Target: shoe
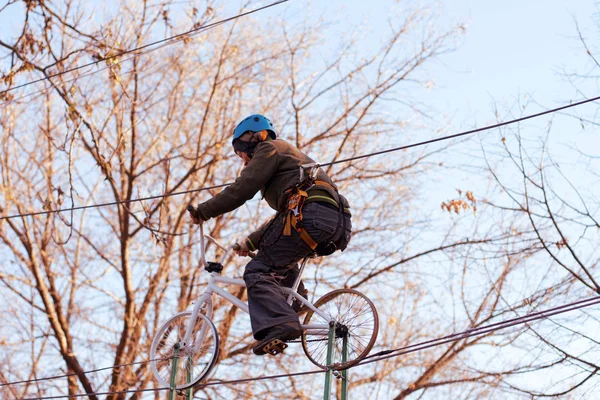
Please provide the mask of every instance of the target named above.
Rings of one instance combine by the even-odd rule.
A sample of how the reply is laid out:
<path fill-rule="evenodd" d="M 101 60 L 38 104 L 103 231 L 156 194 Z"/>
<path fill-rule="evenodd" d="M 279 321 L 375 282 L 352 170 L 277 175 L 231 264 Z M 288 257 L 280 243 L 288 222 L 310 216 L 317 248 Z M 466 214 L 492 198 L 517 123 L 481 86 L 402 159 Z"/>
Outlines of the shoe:
<path fill-rule="evenodd" d="M 272 327 L 264 338 L 259 341 L 253 348 L 254 354 L 259 355 L 269 354 L 274 355 L 281 353 L 288 346 L 285 342 L 299 338 L 302 334 L 302 333 L 299 323 L 295 322 L 289 322 Z"/>

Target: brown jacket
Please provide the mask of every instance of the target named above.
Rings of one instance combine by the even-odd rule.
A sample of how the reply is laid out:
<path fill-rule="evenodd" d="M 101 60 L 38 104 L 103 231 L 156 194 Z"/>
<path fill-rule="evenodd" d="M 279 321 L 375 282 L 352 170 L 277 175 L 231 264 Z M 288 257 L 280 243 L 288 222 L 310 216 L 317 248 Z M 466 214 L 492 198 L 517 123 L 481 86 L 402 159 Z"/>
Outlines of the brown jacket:
<path fill-rule="evenodd" d="M 283 211 L 287 202 L 287 196 L 285 192 L 296 184 L 299 179 L 299 166 L 315 162 L 312 159 L 284 140 L 267 140 L 257 144 L 253 157 L 232 185 L 227 187 L 213 198 L 199 205 L 197 209 L 200 218 L 206 220 L 231 211 L 239 207 L 252 198 L 259 190 L 270 207 L 277 211 Z M 255 247 L 258 243 L 267 224 L 266 224 L 248 236 L 250 247 Z M 331 179 L 320 169 L 316 178 L 335 186 Z M 337 193 L 328 190 L 332 198 L 338 201 Z"/>

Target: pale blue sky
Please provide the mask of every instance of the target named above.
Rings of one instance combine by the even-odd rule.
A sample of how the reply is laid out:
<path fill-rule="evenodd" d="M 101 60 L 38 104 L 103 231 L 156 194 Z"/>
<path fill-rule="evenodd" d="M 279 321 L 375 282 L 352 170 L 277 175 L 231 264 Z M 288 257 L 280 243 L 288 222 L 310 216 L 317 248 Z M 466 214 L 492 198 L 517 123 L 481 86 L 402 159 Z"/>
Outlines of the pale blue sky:
<path fill-rule="evenodd" d="M 563 1 L 559 0 L 509 0 L 501 2 L 491 1 L 455 0 L 449 2 L 439 2 L 440 22 L 464 22 L 468 27 L 455 52 L 445 55 L 427 67 L 435 86 L 429 91 L 415 91 L 415 95 L 425 104 L 432 106 L 436 110 L 433 114 L 445 128 L 443 135 L 495 123 L 494 103 L 500 108 L 513 106 L 519 97 L 523 101 L 523 95 L 531 96 L 544 108 L 551 108 L 585 98 L 560 74 L 564 71 L 585 73 L 590 70 L 592 64 L 577 36 L 576 21 L 585 37 L 593 44 L 600 34 L 594 26 L 598 11 L 594 0 Z M 312 6 L 326 10 L 323 15 L 335 15 L 342 23 L 355 24 L 362 21 L 368 33 L 368 42 L 377 43 L 383 37 L 389 18 L 401 7 L 432 3 L 384 0 L 366 1 L 337 1 L 313 2 Z M 590 128 L 584 131 L 578 119 L 556 116 L 550 142 L 566 144 L 583 150 L 600 157 L 600 139 Z M 472 175 L 444 176 L 427 197 L 435 204 L 456 195 L 455 189 L 471 185 Z M 598 96 L 600 90 L 593 80 L 581 80 L 576 84 L 586 97 Z M 565 170 L 565 174 L 582 179 L 582 172 L 588 165 L 577 165 L 577 154 L 573 153 L 567 160 L 572 168 Z M 578 115 L 590 115 L 599 108 L 597 102 L 571 111 Z M 460 149 L 455 149 L 447 157 L 455 162 L 462 162 Z M 542 118 L 537 121 L 528 122 L 528 126 L 544 127 L 549 118 Z M 532 114 L 543 109 L 531 104 L 523 114 Z M 433 138 L 436 134 L 433 130 L 419 133 L 425 139 Z M 541 133 L 534 128 L 526 133 L 536 135 Z M 501 113 L 501 119 L 510 119 L 509 115 Z M 492 139 L 500 133 L 491 131 Z M 445 116 L 450 121 L 446 126 Z"/>
<path fill-rule="evenodd" d="M 538 100 L 548 106 L 573 98 L 574 90 L 556 74 L 563 68 L 583 70 L 588 61 L 576 36 L 574 17 L 578 20 L 587 34 L 597 39 L 598 33 L 591 29 L 592 16 L 597 10 L 593 0 L 566 1 L 562 0 L 509 0 L 501 2 L 493 1 L 454 0 L 450 2 L 439 2 L 437 7 L 447 20 L 467 23 L 467 29 L 462 41 L 456 51 L 443 57 L 431 71 L 436 87 L 425 101 L 436 106 L 439 110 L 451 115 L 455 112 L 472 117 L 490 115 L 492 99 L 500 103 L 511 102 L 520 93 L 533 93 Z M 408 3 L 389 0 L 365 1 L 354 0 L 348 1 L 314 1 L 311 6 L 328 10 L 328 14 L 349 23 L 365 22 L 371 38 L 375 42 L 387 26 L 388 16 L 400 7 Z M 588 95 L 593 96 L 595 91 L 590 90 Z M 343 13 L 335 12 L 341 8 Z M 414 5 L 419 2 L 407 2 Z M 456 122 L 460 124 L 461 117 Z"/>
<path fill-rule="evenodd" d="M 403 8 L 423 6 L 437 11 L 443 16 L 439 22 L 451 21 L 467 23 L 467 30 L 457 50 L 429 67 L 435 86 L 422 100 L 444 114 L 455 116 L 454 121 L 458 126 L 467 121 L 482 121 L 491 115 L 492 100 L 510 103 L 520 93 L 533 93 L 538 101 L 549 107 L 575 97 L 574 90 L 556 74 L 564 67 L 570 70 L 584 70 L 589 63 L 576 36 L 574 18 L 578 19 L 585 34 L 592 38 L 598 38 L 599 33 L 592 28 L 592 19 L 597 10 L 594 0 L 509 0 L 501 2 L 486 0 L 455 0 L 444 2 L 381 0 L 364 1 L 360 0 L 293 0 L 262 12 L 265 17 L 281 15 L 302 17 L 306 12 L 337 25 L 338 32 L 348 32 L 348 27 L 361 25 L 365 36 L 364 47 L 375 46 L 382 41 L 387 30 L 389 18 Z M 10 31 L 12 10 L 17 10 L 20 6 L 12 6 L 0 19 L 0 35 L 4 36 Z M 231 2 L 232 14 L 239 7 L 239 2 Z M 590 87 L 587 94 L 592 97 L 597 89 Z M 256 4 L 269 5 L 274 0 L 266 0 Z M 177 2 L 173 7 L 184 6 L 189 2 Z M 98 3 L 89 1 L 89 7 L 98 7 Z M 231 15 L 227 9 L 221 17 Z"/>
<path fill-rule="evenodd" d="M 427 129 L 420 130 L 417 136 L 420 141 L 436 137 L 436 128 L 443 128 L 440 134 L 449 134 L 495 122 L 494 102 L 502 109 L 515 104 L 520 95 L 531 96 L 544 107 L 549 108 L 584 98 L 560 74 L 563 70 L 585 72 L 592 66 L 577 36 L 575 20 L 579 22 L 583 34 L 593 42 L 600 34 L 593 24 L 598 12 L 595 0 L 508 0 L 503 2 L 466 0 L 439 1 L 355 0 L 292 0 L 262 12 L 252 18 L 270 17 L 285 18 L 286 23 L 292 24 L 308 16 L 321 19 L 332 26 L 328 33 L 331 43 L 336 43 L 345 34 L 354 32 L 360 26 L 361 47 L 366 53 L 378 48 L 388 33 L 389 21 L 406 9 L 418 7 L 428 8 L 439 15 L 437 28 L 463 22 L 467 28 L 455 51 L 427 64 L 427 77 L 434 81 L 431 90 L 417 88 L 409 94 L 432 108 L 432 120 L 427 122 Z M 556 117 L 552 140 L 566 142 L 593 155 L 600 155 L 600 140 L 589 129 L 583 134 L 578 119 Z M 453 176 L 452 183 L 445 177 L 444 185 L 429 193 L 434 204 L 439 204 L 455 194 L 455 189 L 462 186 L 471 176 Z M 593 80 L 579 81 L 577 86 L 589 97 L 597 96 L 600 91 Z M 14 5 L 0 19 L 0 35 L 6 35 L 11 21 L 11 10 L 17 10 L 22 5 Z M 229 2 L 218 18 L 229 17 L 237 12 L 240 2 Z M 599 107 L 596 103 L 572 111 L 580 115 L 590 114 Z M 450 161 L 460 160 L 461 155 L 458 149 L 446 155 Z M 180 1 L 172 6 L 174 12 L 177 7 L 188 7 L 189 1 Z M 252 4 L 250 8 L 270 4 L 274 0 L 265 0 Z M 528 114 L 540 111 L 541 107 L 531 106 L 523 113 Z M 549 119 L 544 118 L 530 124 L 545 125 Z M 89 7 L 101 7 L 100 3 L 91 1 L 86 3 Z M 380 143 L 380 148 L 390 147 L 388 143 Z M 575 154 L 572 163 L 577 170 Z M 501 113 L 502 119 L 511 117 Z"/>
<path fill-rule="evenodd" d="M 495 122 L 494 103 L 501 109 L 515 104 L 519 96 L 530 95 L 543 107 L 549 108 L 587 97 L 597 96 L 600 91 L 594 80 L 578 81 L 579 93 L 560 74 L 563 70 L 586 73 L 592 64 L 577 36 L 575 20 L 579 22 L 583 35 L 592 42 L 598 39 L 600 32 L 594 25 L 598 10 L 595 0 L 509 0 L 501 2 L 488 0 L 416 1 L 376 0 L 369 1 L 357 0 L 292 0 L 262 12 L 259 16 L 284 18 L 291 24 L 302 20 L 308 15 L 334 25 L 328 33 L 332 43 L 337 43 L 342 35 L 351 33 L 360 26 L 361 47 L 367 52 L 377 48 L 386 37 L 389 22 L 404 9 L 419 7 L 429 8 L 440 15 L 436 28 L 460 22 L 466 24 L 467 28 L 455 51 L 427 64 L 427 75 L 434 83 L 430 90 L 417 88 L 409 94 L 432 108 L 433 121 L 428 121 L 428 128 L 418 132 L 418 139 L 435 138 L 437 128 L 443 128 L 442 134 L 449 134 Z M 588 130 L 584 136 L 578 120 L 570 118 L 555 118 L 555 140 L 565 141 L 594 155 L 600 155 L 600 140 Z M 22 5 L 14 5 L 0 19 L 0 35 L 5 36 L 10 29 L 12 10 L 17 10 Z M 228 2 L 218 19 L 237 13 L 240 2 Z M 459 183 L 452 183 L 443 191 L 438 190 L 436 201 L 443 201 Z M 599 105 L 591 104 L 572 111 L 579 115 L 590 115 Z M 251 8 L 272 3 L 274 0 L 265 0 L 252 4 Z M 540 107 L 531 106 L 523 113 L 528 114 L 540 111 Z M 188 6 L 188 1 L 174 3 L 173 8 Z M 101 7 L 99 2 L 86 2 L 89 7 Z M 547 122 L 548 118 L 539 120 L 540 127 Z M 504 112 L 502 119 L 510 117 Z M 381 143 L 381 148 L 386 148 L 386 143 Z"/>

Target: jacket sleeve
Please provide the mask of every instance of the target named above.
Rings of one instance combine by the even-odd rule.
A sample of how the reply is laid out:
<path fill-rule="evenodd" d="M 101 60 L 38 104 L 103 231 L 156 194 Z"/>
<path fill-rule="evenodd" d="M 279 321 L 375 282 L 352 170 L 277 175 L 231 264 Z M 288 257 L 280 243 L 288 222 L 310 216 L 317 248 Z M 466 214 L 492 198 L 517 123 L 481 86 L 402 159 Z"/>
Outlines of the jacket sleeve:
<path fill-rule="evenodd" d="M 231 211 L 239 207 L 249 200 L 253 198 L 258 191 L 265 186 L 278 169 L 279 158 L 275 146 L 268 142 L 263 142 L 258 145 L 252 158 L 235 182 L 226 188 L 211 199 L 198 205 L 197 210 L 198 215 L 201 219 L 206 220 Z"/>
<path fill-rule="evenodd" d="M 258 250 L 258 246 L 260 241 L 262 237 L 273 221 L 272 219 L 265 223 L 257 230 L 249 235 L 246 240 L 246 245 L 250 251 L 254 251 Z M 273 218 L 277 218 L 278 214 Z"/>

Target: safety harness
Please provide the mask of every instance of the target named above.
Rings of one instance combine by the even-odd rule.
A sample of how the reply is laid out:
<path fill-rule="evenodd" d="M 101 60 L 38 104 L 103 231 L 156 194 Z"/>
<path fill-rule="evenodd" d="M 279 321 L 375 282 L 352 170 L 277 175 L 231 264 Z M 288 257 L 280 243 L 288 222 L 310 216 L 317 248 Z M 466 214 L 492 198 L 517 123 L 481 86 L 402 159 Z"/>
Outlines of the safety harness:
<path fill-rule="evenodd" d="M 299 233 L 302 240 L 308 245 L 311 250 L 315 250 L 318 244 L 303 227 L 303 217 L 302 212 L 304 204 L 308 201 L 328 201 L 337 207 L 341 207 L 336 201 L 329 196 L 323 196 L 321 193 L 313 195 L 309 195 L 309 190 L 318 187 L 325 187 L 337 193 L 337 189 L 327 182 L 315 178 L 319 166 L 315 164 L 300 166 L 300 178 L 298 183 L 293 187 L 287 190 L 288 200 L 286 207 L 286 212 L 284 215 L 284 223 L 283 236 L 291 236 L 291 229 L 293 228 Z M 309 173 L 304 176 L 304 168 L 311 168 Z"/>

